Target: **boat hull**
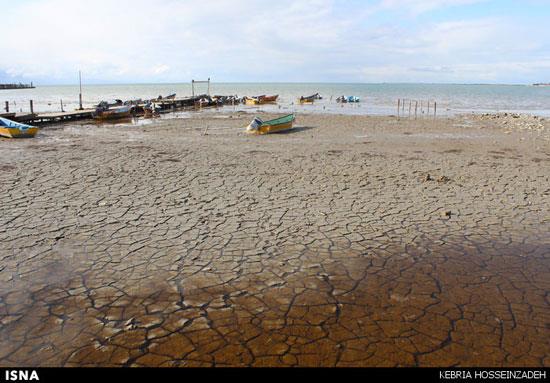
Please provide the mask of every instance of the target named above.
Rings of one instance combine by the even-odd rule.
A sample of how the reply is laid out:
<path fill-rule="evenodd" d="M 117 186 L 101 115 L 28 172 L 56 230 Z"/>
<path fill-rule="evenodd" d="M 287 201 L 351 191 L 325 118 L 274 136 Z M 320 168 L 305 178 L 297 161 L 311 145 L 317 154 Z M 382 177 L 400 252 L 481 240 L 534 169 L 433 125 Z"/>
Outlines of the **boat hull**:
<path fill-rule="evenodd" d="M 245 105 L 252 106 L 257 105 L 261 104 L 259 103 L 261 102 L 256 99 L 247 98 L 245 101 Z"/>
<path fill-rule="evenodd" d="M 31 138 L 35 136 L 39 130 L 39 128 L 33 126 L 20 123 L 1 117 L 0 118 L 0 136 L 8 138 Z"/>
<path fill-rule="evenodd" d="M 267 134 L 271 134 L 285 131 L 293 129 L 294 121 L 290 122 L 271 126 L 261 126 L 256 134 L 263 135 Z"/>
<path fill-rule="evenodd" d="M 263 96 L 259 98 L 259 103 L 261 104 L 265 104 L 276 103 L 279 97 L 280 96 L 276 95 L 274 96 Z"/>
<path fill-rule="evenodd" d="M 125 107 L 120 107 L 120 108 L 97 111 L 94 117 L 97 120 L 106 121 L 110 120 L 129 119 L 132 117 L 132 113 L 133 109 L 130 105 Z"/>
<path fill-rule="evenodd" d="M 39 130 L 39 128 L 34 127 L 26 129 L 10 128 L 4 127 L 0 127 L 0 135 L 1 137 L 10 138 L 31 138 L 35 137 Z"/>
<path fill-rule="evenodd" d="M 247 130 L 250 134 L 261 135 L 276 133 L 287 131 L 292 129 L 295 121 L 295 115 L 291 114 L 274 120 L 264 122 L 257 118 L 256 117 Z"/>
<path fill-rule="evenodd" d="M 94 118 L 97 120 L 104 121 L 108 121 L 124 119 L 129 119 L 133 116 L 132 115 L 129 111 L 124 113 L 103 113 L 95 116 Z"/>

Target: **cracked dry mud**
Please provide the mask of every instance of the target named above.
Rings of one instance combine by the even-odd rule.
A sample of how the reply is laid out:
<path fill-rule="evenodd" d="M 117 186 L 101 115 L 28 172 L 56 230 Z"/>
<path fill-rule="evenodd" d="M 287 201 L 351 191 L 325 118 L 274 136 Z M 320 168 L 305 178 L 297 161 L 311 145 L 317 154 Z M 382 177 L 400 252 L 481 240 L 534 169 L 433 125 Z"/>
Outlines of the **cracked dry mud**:
<path fill-rule="evenodd" d="M 460 117 L 436 121 L 398 121 L 390 118 L 331 116 L 299 116 L 298 124 L 306 127 L 292 133 L 260 137 L 245 136 L 241 130 L 253 117 L 204 114 L 181 120 L 160 120 L 146 126 L 69 126 L 44 129 L 37 139 L 21 141 L 0 140 L 2 204 L 0 210 L 0 366 L 540 366 L 550 366 L 550 211 L 550 142 L 544 132 L 504 131 L 495 123 Z"/>

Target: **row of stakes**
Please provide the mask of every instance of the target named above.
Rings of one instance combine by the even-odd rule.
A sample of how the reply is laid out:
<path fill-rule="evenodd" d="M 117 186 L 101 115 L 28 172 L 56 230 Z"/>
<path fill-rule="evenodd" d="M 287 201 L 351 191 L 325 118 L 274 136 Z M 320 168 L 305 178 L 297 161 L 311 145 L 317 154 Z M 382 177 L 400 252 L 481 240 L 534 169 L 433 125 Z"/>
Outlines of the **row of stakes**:
<path fill-rule="evenodd" d="M 424 110 L 424 102 L 415 100 L 398 99 L 397 106 L 397 118 L 400 119 L 401 117 L 405 118 L 405 117 L 417 119 L 420 110 L 421 116 L 432 117 L 432 111 L 434 120 L 437 116 L 437 102 L 433 102 L 427 101 L 427 111 Z M 408 108 L 408 117 L 406 112 Z M 408 100 L 408 106 L 406 105 Z"/>

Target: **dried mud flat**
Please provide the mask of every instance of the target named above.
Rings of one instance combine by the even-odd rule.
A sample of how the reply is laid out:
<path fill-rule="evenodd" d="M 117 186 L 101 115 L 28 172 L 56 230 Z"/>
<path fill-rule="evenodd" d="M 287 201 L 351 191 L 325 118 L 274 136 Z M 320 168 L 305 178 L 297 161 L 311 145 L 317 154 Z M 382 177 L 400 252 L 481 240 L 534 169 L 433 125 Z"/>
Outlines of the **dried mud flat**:
<path fill-rule="evenodd" d="M 145 126 L 69 126 L 45 129 L 35 140 L 16 141 L 0 140 L 2 204 L 0 208 L 0 366 L 550 366 L 550 148 L 548 121 L 537 122 L 536 129 L 517 129 L 496 119 L 467 116 L 441 120 L 397 121 L 392 118 L 300 115 L 295 132 L 253 138 L 241 132 L 252 116 L 204 114 L 181 120 L 160 120 Z"/>

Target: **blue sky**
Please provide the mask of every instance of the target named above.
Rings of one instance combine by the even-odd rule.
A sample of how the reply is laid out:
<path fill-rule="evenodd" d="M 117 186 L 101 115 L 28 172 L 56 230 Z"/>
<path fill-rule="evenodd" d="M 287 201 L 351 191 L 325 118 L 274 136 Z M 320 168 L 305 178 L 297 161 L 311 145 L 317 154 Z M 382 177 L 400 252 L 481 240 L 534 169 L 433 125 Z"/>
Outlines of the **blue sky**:
<path fill-rule="evenodd" d="M 0 82 L 31 81 L 41 84 L 66 84 L 75 82 L 81 68 L 87 83 L 166 82 L 186 82 L 193 78 L 211 77 L 219 82 L 375 82 L 502 83 L 550 82 L 550 0 L 300 0 L 190 0 L 97 0 L 91 1 L 71 0 L 0 0 L 3 24 L 0 46 Z"/>

